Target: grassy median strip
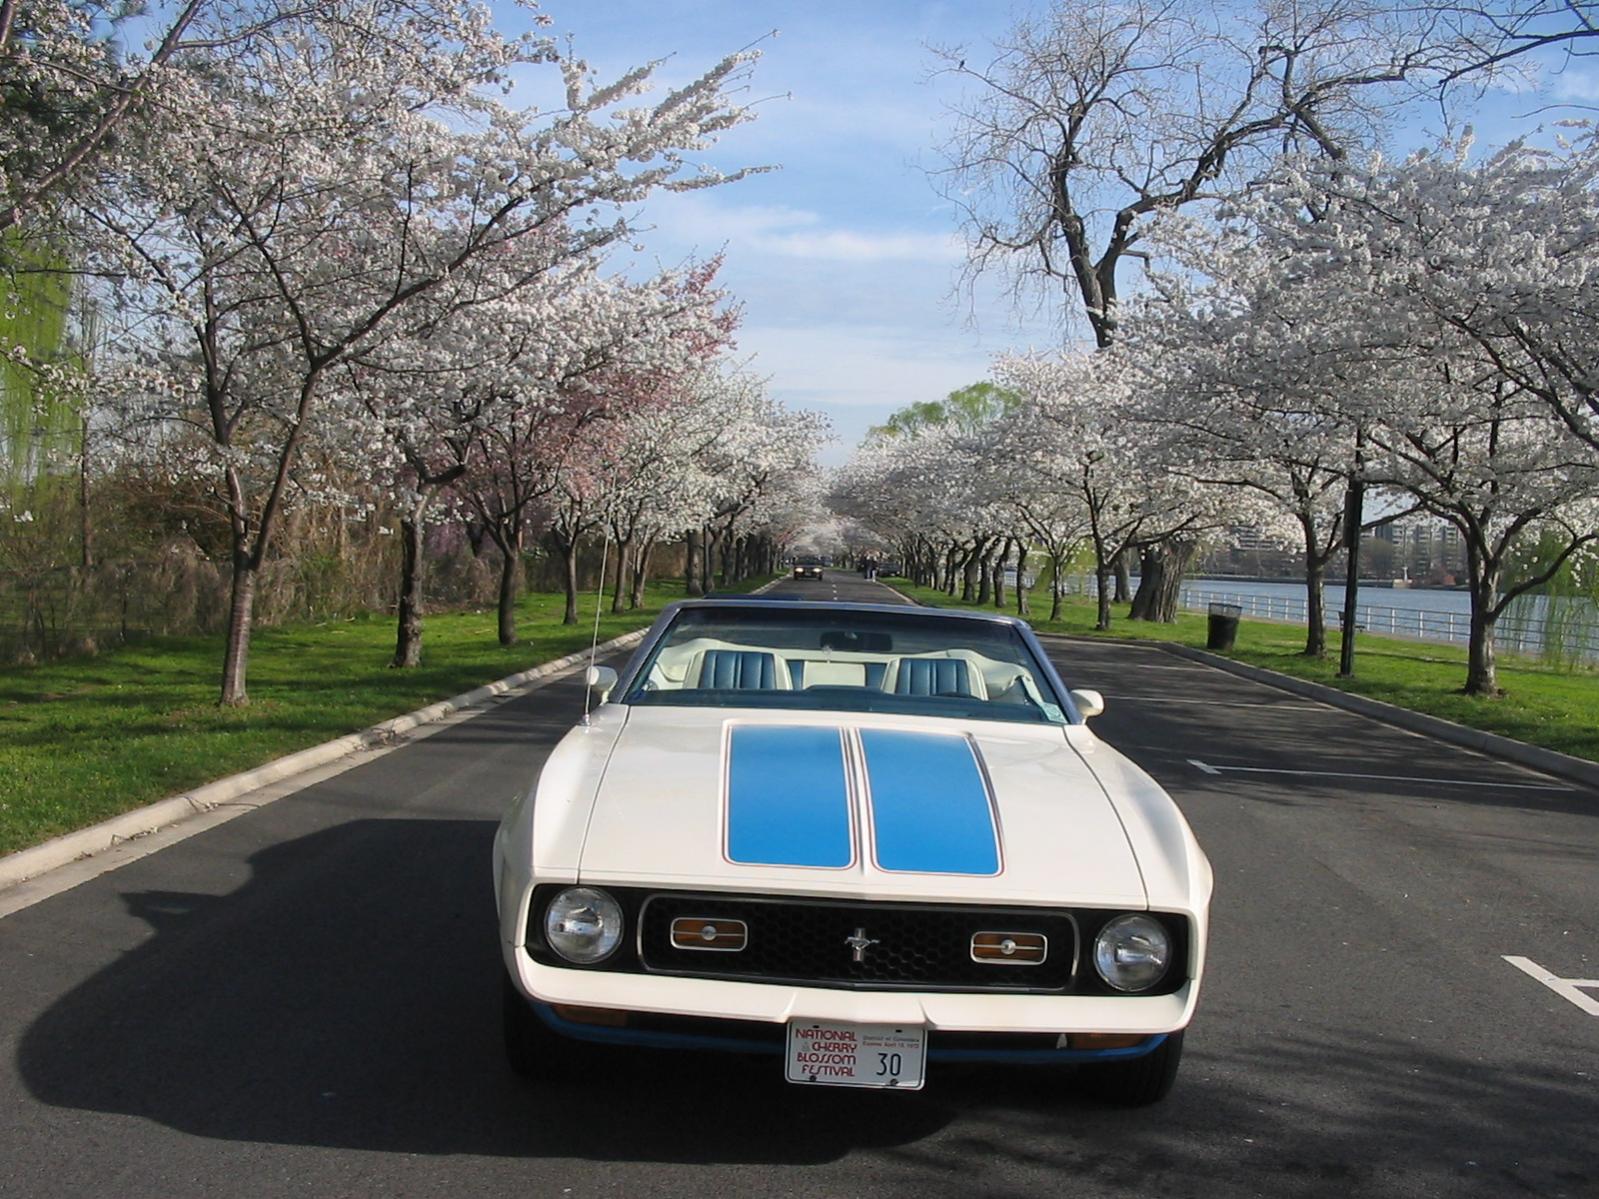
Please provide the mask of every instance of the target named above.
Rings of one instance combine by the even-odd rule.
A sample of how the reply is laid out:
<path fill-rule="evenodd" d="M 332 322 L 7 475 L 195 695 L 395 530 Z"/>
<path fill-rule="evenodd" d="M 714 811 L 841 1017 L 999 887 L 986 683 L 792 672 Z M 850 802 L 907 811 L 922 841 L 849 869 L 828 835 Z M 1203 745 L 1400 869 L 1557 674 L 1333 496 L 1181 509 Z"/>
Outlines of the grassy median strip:
<path fill-rule="evenodd" d="M 1465 647 L 1361 633 L 1357 641 L 1356 678 L 1337 678 L 1337 629 L 1329 630 L 1329 658 L 1317 659 L 1304 657 L 1305 626 L 1244 617 L 1234 650 L 1227 657 L 1582 758 L 1599 762 L 1599 671 L 1553 667 L 1530 658 L 1500 654 L 1498 674 L 1504 695 L 1490 700 L 1461 694 L 1466 674 Z M 1173 624 L 1127 620 L 1124 605 L 1116 605 L 1112 629 L 1101 635 L 1093 627 L 1097 612 L 1094 601 L 1070 596 L 1059 622 L 1030 616 L 1034 628 L 1041 633 L 1169 641 L 1204 649 L 1207 632 L 1207 616 L 1182 612 Z M 975 607 L 936 590 L 892 580 L 891 585 L 920 601 L 947 607 Z M 1038 588 L 1030 596 L 1032 612 L 1048 614 L 1048 593 Z M 1007 592 L 1007 611 L 1015 613 L 1014 593 Z"/>
<path fill-rule="evenodd" d="M 378 613 L 329 624 L 257 629 L 252 645 L 249 674 L 250 706 L 238 710 L 217 707 L 221 637 L 156 638 L 93 657 L 0 671 L 0 855 L 337 737 L 587 647 L 593 628 L 593 596 L 585 597 L 578 625 L 562 625 L 563 596 L 538 593 L 523 597 L 518 612 L 518 644 L 498 645 L 494 610 L 432 615 L 425 620 L 422 667 L 405 671 L 388 668 L 396 636 L 392 617 Z M 683 597 L 682 581 L 651 584 L 641 610 L 600 618 L 601 641 L 647 625 L 666 602 Z M 760 578 L 727 590 L 758 586 Z"/>

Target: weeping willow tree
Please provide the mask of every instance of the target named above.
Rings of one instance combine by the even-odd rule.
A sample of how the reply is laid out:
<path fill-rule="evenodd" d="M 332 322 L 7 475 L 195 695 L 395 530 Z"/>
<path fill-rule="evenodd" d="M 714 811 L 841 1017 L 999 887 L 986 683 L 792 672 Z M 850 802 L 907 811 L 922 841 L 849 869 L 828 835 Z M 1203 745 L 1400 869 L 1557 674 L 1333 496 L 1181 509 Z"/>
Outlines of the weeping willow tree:
<path fill-rule="evenodd" d="M 5 303 L 0 306 L 0 491 L 15 511 L 25 511 L 28 498 L 65 469 L 75 468 L 82 446 L 82 425 L 76 406 L 46 383 L 33 364 L 60 363 L 67 350 L 68 307 L 72 289 L 71 278 L 59 254 L 26 242 L 13 230 L 5 234 L 0 260 L 6 264 L 0 283 Z"/>
<path fill-rule="evenodd" d="M 1525 629 L 1547 663 L 1569 669 L 1599 666 L 1599 562 L 1591 556 L 1579 556 L 1566 561 L 1543 586 L 1512 601 L 1502 621 L 1506 630 Z M 1540 574 L 1558 554 L 1561 543 L 1553 537 L 1527 541 L 1513 555 L 1506 569 L 1507 582 Z"/>

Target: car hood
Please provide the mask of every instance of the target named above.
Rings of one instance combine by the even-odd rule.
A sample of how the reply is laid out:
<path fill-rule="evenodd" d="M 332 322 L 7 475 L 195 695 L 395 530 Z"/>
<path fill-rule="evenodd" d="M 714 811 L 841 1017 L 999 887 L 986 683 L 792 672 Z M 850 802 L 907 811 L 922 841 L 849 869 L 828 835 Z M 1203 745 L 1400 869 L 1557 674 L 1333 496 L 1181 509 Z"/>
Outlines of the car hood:
<path fill-rule="evenodd" d="M 615 744 L 597 790 L 581 852 L 579 872 L 583 882 L 866 897 L 1143 907 L 1147 896 L 1128 836 L 1100 781 L 1058 726 L 847 714 L 634 706 Z"/>

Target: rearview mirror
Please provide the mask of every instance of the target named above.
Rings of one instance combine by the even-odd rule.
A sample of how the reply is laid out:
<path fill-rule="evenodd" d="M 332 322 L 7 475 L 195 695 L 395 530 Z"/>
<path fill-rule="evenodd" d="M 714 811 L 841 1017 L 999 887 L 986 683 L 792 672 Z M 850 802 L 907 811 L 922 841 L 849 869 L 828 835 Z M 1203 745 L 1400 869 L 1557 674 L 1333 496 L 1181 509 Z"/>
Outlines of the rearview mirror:
<path fill-rule="evenodd" d="M 586 681 L 590 690 L 598 693 L 598 702 L 603 703 L 607 702 L 610 691 L 614 688 L 618 680 L 618 675 L 615 669 L 607 666 L 590 666 L 586 673 Z"/>
<path fill-rule="evenodd" d="M 1101 714 L 1105 709 L 1105 702 L 1101 693 L 1096 690 L 1084 689 L 1074 689 L 1069 692 L 1069 696 L 1073 705 L 1085 720 Z"/>

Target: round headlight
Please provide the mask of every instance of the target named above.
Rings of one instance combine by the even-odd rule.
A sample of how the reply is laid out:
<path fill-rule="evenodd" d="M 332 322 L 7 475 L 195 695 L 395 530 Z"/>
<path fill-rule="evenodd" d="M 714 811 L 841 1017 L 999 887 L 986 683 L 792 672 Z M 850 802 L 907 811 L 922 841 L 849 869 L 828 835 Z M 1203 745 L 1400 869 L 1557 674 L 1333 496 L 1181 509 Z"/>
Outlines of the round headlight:
<path fill-rule="evenodd" d="M 1161 923 L 1147 915 L 1131 914 L 1114 918 L 1104 926 L 1095 941 L 1094 960 L 1098 975 L 1111 987 L 1124 992 L 1144 991 L 1158 983 L 1166 973 L 1172 958 L 1170 935 Z"/>
<path fill-rule="evenodd" d="M 576 964 L 594 964 L 608 957 L 619 946 L 623 932 L 623 913 L 618 903 L 606 893 L 595 888 L 576 887 L 566 889 L 557 894 L 546 909 L 544 920 L 545 937 L 551 947 L 562 957 Z"/>

